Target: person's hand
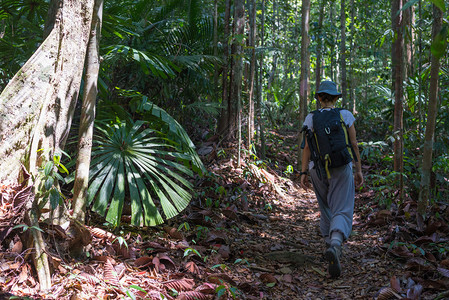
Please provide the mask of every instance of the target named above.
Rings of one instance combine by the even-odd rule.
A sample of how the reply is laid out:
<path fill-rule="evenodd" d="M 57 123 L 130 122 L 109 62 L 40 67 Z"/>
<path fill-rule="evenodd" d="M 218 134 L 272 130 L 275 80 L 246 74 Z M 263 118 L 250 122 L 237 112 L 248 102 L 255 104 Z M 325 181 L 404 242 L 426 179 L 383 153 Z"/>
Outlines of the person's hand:
<path fill-rule="evenodd" d="M 309 185 L 308 176 L 307 174 L 302 174 L 300 180 L 300 185 L 304 190 L 308 191 L 310 187 Z"/>
<path fill-rule="evenodd" d="M 354 175 L 355 184 L 356 188 L 360 188 L 363 184 L 364 182 L 363 175 L 361 171 L 357 172 L 355 172 Z"/>

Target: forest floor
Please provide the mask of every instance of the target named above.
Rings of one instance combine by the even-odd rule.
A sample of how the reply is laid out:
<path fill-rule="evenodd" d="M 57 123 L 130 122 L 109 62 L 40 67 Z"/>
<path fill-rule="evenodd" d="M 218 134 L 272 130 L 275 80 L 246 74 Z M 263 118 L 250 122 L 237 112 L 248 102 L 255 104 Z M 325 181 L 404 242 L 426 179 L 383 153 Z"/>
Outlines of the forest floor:
<path fill-rule="evenodd" d="M 416 202 L 408 196 L 404 202 L 388 208 L 380 205 L 368 183 L 356 195 L 353 232 L 343 248 L 341 277 L 334 279 L 328 275 L 326 262 L 322 258 L 325 247 L 319 232 L 319 212 L 314 192 L 300 189 L 297 174 L 285 172 L 289 165 L 296 166 L 296 132 L 273 133 L 268 157 L 273 163 L 263 166 L 247 159 L 239 168 L 235 161 L 235 146 L 225 145 L 218 149 L 213 141 L 203 144 L 211 150 L 204 158 L 210 175 L 196 182 L 198 194 L 185 213 L 161 226 L 137 230 L 125 225 L 113 232 L 102 226 L 100 221 L 91 219 L 89 228 L 93 239 L 83 260 L 74 260 L 52 249 L 47 249 L 52 258 L 53 288 L 46 292 L 41 292 L 29 257 L 17 238 L 2 244 L 0 255 L 0 299 L 260 299 L 449 299 L 449 245 L 448 232 L 449 208 L 443 204 L 435 206 L 439 216 L 422 220 L 415 214 Z M 58 234 L 46 231 L 48 245 L 58 243 Z M 364 173 L 370 173 L 370 166 L 363 166 Z M 3 189 L 3 209 L 7 198 Z"/>

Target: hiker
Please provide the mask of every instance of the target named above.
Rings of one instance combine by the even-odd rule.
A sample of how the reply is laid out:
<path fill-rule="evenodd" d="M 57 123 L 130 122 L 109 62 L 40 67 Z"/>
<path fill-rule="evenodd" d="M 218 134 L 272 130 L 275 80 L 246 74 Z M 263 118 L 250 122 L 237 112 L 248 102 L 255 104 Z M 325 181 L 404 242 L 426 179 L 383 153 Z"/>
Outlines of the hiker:
<path fill-rule="evenodd" d="M 352 229 L 355 189 L 363 185 L 363 178 L 359 151 L 356 138 L 356 132 L 354 124 L 355 119 L 352 113 L 347 110 L 335 108 L 335 103 L 342 94 L 337 91 L 336 84 L 331 81 L 323 81 L 314 97 L 321 103 L 321 109 L 308 114 L 303 125 L 303 130 L 307 130 L 308 136 L 305 141 L 302 158 L 302 168 L 300 173 L 301 179 L 300 183 L 302 188 L 309 190 L 308 175 L 309 173 L 320 209 L 320 229 L 326 244 L 325 258 L 329 264 L 328 271 L 333 278 L 340 276 L 341 272 L 340 260 L 342 244 L 350 235 Z M 320 149 L 316 145 L 316 141 L 321 141 L 317 129 L 330 118 L 328 112 L 338 113 L 339 123 L 346 126 L 346 144 L 344 150 L 346 154 L 332 160 L 326 155 L 329 160 L 324 162 L 318 158 Z M 331 167 L 337 160 L 341 160 L 341 166 Z M 327 134 L 332 133 L 328 128 L 324 128 Z M 355 172 L 353 175 L 353 164 L 355 164 Z M 312 137 L 313 133 L 318 134 Z M 314 145 L 316 149 L 312 149 Z"/>

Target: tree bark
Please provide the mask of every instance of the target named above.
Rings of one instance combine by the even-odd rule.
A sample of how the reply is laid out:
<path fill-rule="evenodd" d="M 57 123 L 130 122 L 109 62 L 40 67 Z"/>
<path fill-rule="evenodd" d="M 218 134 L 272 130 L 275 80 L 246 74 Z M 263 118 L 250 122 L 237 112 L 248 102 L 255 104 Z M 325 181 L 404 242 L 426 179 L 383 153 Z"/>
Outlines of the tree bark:
<path fill-rule="evenodd" d="M 259 87 L 258 108 L 258 119 L 260 143 L 260 157 L 265 160 L 266 154 L 266 146 L 264 128 L 264 122 L 262 109 L 263 97 L 263 76 L 264 54 L 262 53 L 260 54 L 258 82 Z M 264 47 L 265 43 L 264 37 L 265 33 L 265 0 L 262 0 L 262 7 L 261 24 L 260 43 L 261 47 Z"/>
<path fill-rule="evenodd" d="M 239 141 L 238 164 L 240 167 L 241 141 L 241 130 L 242 108 L 242 101 L 241 97 L 242 93 L 243 60 L 243 41 L 245 21 L 244 0 L 235 0 L 234 5 L 234 22 L 235 34 L 234 36 L 232 56 L 234 61 L 233 70 L 233 77 L 231 89 L 231 98 L 234 102 L 231 106 L 232 109 L 230 118 L 231 122 L 230 134 L 231 140 L 235 135 L 235 131 L 237 128 Z"/>
<path fill-rule="evenodd" d="M 355 88 L 356 84 L 355 83 L 353 63 L 355 43 L 355 32 L 354 28 L 355 28 L 354 24 L 355 20 L 355 9 L 354 0 L 351 0 L 350 4 L 351 10 L 351 20 L 350 33 L 351 31 L 350 38 L 350 62 L 349 83 L 350 83 L 349 90 L 349 107 L 350 111 L 354 114 L 356 113 Z"/>
<path fill-rule="evenodd" d="M 250 68 L 249 77 L 249 84 L 248 107 L 248 150 L 250 149 L 254 136 L 254 99 L 254 86 L 256 63 L 255 45 L 256 35 L 256 5 L 255 0 L 251 0 L 250 11 L 250 25 L 249 46 L 251 50 Z"/>
<path fill-rule="evenodd" d="M 214 26 L 213 33 L 213 55 L 218 58 L 218 0 L 214 0 L 214 9 L 213 22 Z M 214 90 L 214 95 L 213 97 L 216 102 L 218 102 L 218 84 L 219 70 L 218 65 L 219 64 L 215 63 L 214 78 L 214 87 L 213 92 Z"/>
<path fill-rule="evenodd" d="M 53 158 L 53 154 L 63 148 L 69 132 L 80 85 L 93 9 L 93 0 L 66 1 L 56 0 L 51 3 L 51 14 L 54 18 L 47 27 L 46 38 L 42 44 L 8 84 L 0 95 L 0 137 L 3 142 L 0 147 L 0 180 L 4 183 L 16 184 L 21 181 L 21 163 L 27 158 L 26 166 L 34 178 L 38 178 L 38 168 L 44 162 Z M 38 275 L 41 291 L 51 288 L 51 279 L 45 247 L 40 231 L 36 229 L 31 229 L 35 251 L 33 257 Z M 40 198 L 35 196 L 32 207 L 28 212 L 28 218 L 32 226 L 38 226 L 39 216 L 37 209 Z M 34 184 L 35 195 L 39 194 L 38 183 L 29 182 L 29 186 Z M 38 149 L 44 149 L 45 155 L 38 156 Z"/>
<path fill-rule="evenodd" d="M 348 99 L 347 98 L 347 88 L 346 65 L 346 19 L 345 4 L 345 0 L 341 0 L 341 16 L 340 20 L 341 32 L 340 61 L 341 75 L 341 80 L 342 102 L 342 107 L 347 108 Z"/>
<path fill-rule="evenodd" d="M 95 115 L 98 76 L 100 64 L 99 47 L 101 32 L 103 8 L 103 0 L 95 0 L 95 5 L 92 20 L 89 42 L 87 46 L 87 52 L 85 66 L 84 86 L 82 104 L 79 133 L 78 150 L 78 154 L 73 196 L 73 217 L 84 224 L 85 218 L 85 212 L 87 201 L 87 192 L 89 177 L 89 170 L 91 158 L 92 143 Z"/>
<path fill-rule="evenodd" d="M 395 103 L 394 112 L 394 117 L 393 136 L 395 137 L 394 144 L 394 170 L 400 173 L 398 180 L 399 180 L 399 189 L 401 196 L 403 189 L 403 175 L 402 177 L 403 169 L 403 73 L 404 75 L 403 66 L 403 29 L 402 8 L 403 4 L 402 0 L 392 0 L 392 9 L 391 13 L 392 19 L 392 27 L 394 34 L 394 40 L 392 48 L 392 77 L 393 81 L 392 86 L 392 90 L 394 94 Z"/>
<path fill-rule="evenodd" d="M 413 76 L 414 72 L 413 54 L 414 34 L 413 24 L 414 22 L 414 5 L 403 11 L 404 17 L 404 27 L 406 34 L 404 38 L 405 50 L 405 78 Z"/>
<path fill-rule="evenodd" d="M 299 121 L 301 125 L 304 121 L 306 116 L 307 110 L 308 91 L 307 90 L 308 87 L 309 69 L 310 64 L 309 59 L 309 28 L 310 6 L 310 0 L 303 0 L 302 2 L 301 15 L 302 13 L 301 29 L 301 63 L 300 86 L 300 98 L 299 117 Z M 298 168 L 301 168 L 302 152 L 301 147 L 298 147 Z M 303 135 L 299 133 L 298 138 L 298 145 L 302 144 Z"/>
<path fill-rule="evenodd" d="M 20 181 L 20 163 L 25 157 L 29 157 L 27 166 L 31 174 L 37 177 L 38 169 L 42 161 L 51 159 L 54 153 L 63 148 L 69 131 L 80 85 L 93 7 L 93 0 L 82 1 L 52 1 L 52 8 L 51 15 L 55 16 L 53 22 L 49 22 L 47 38 L 39 48 L 9 83 L 0 96 L 0 126 L 1 138 L 5 141 L 0 148 L 0 180 L 4 182 L 16 183 Z M 51 287 L 51 279 L 45 247 L 39 230 L 31 229 L 34 242 L 35 251 L 33 257 L 38 275 L 41 289 L 45 290 Z M 33 207 L 29 210 L 28 217 L 32 226 L 37 226 L 39 215 L 36 209 L 39 199 L 35 197 Z M 38 149 L 51 150 L 46 157 L 42 156 L 38 158 Z M 35 195 L 38 192 L 35 184 Z M 27 148 L 30 143 L 31 147 Z"/>
<path fill-rule="evenodd" d="M 319 88 L 321 80 L 322 71 L 321 66 L 322 68 L 322 59 L 323 37 L 323 28 L 324 10 L 325 4 L 328 0 L 322 0 L 320 3 L 319 15 L 318 28 L 317 51 L 317 58 L 315 74 L 315 79 L 316 87 L 315 92 L 317 92 Z M 320 102 L 316 100 L 316 108 L 319 109 L 320 107 Z"/>
<path fill-rule="evenodd" d="M 436 119 L 438 112 L 438 89 L 440 62 L 440 58 L 432 54 L 431 59 L 430 85 L 429 100 L 429 104 L 427 118 L 427 122 L 425 134 L 425 138 L 423 148 L 423 155 L 421 177 L 420 190 L 418 204 L 418 212 L 422 215 L 424 215 L 426 211 L 429 199 L 430 189 L 430 178 L 432 166 L 433 145 L 434 141 Z M 433 41 L 440 31 L 442 26 L 442 19 L 443 15 L 441 10 L 437 6 L 433 5 L 433 14 L 434 18 L 432 30 Z"/>
<path fill-rule="evenodd" d="M 231 4 L 231 0 L 226 0 L 225 5 L 224 27 L 223 48 L 223 62 L 222 85 L 222 107 L 219 122 L 217 130 L 219 135 L 225 135 L 229 130 L 229 118 L 231 102 L 230 103 L 229 88 L 229 68 L 228 66 L 230 62 L 229 57 L 229 52 L 230 18 Z"/>
<path fill-rule="evenodd" d="M 11 80 L 0 95 L 0 137 L 2 141 L 0 148 L 0 181 L 4 182 L 17 183 L 19 179 L 20 166 L 22 159 L 29 155 L 28 168 L 35 176 L 37 171 L 37 149 L 53 149 L 50 155 L 63 147 L 69 132 L 75 105 L 78 95 L 87 43 L 93 6 L 93 0 L 81 1 L 57 1 L 60 5 L 53 28 L 45 40 L 32 56 Z M 28 148 L 31 142 L 32 148 Z"/>

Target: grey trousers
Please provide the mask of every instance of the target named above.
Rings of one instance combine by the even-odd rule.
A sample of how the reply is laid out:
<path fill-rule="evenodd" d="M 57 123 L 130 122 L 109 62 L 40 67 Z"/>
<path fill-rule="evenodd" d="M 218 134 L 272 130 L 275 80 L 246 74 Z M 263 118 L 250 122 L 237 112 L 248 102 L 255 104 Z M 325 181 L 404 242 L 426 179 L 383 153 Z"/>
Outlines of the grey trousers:
<path fill-rule="evenodd" d="M 352 168 L 352 164 L 350 163 L 341 167 L 330 169 L 331 179 L 325 178 L 321 179 L 318 177 L 316 169 L 311 169 L 310 172 L 314 190 L 317 198 L 321 214 L 320 219 L 320 228 L 322 235 L 326 238 L 330 237 L 333 231 L 338 231 L 343 234 L 345 241 L 349 236 L 352 229 L 355 189 Z"/>

